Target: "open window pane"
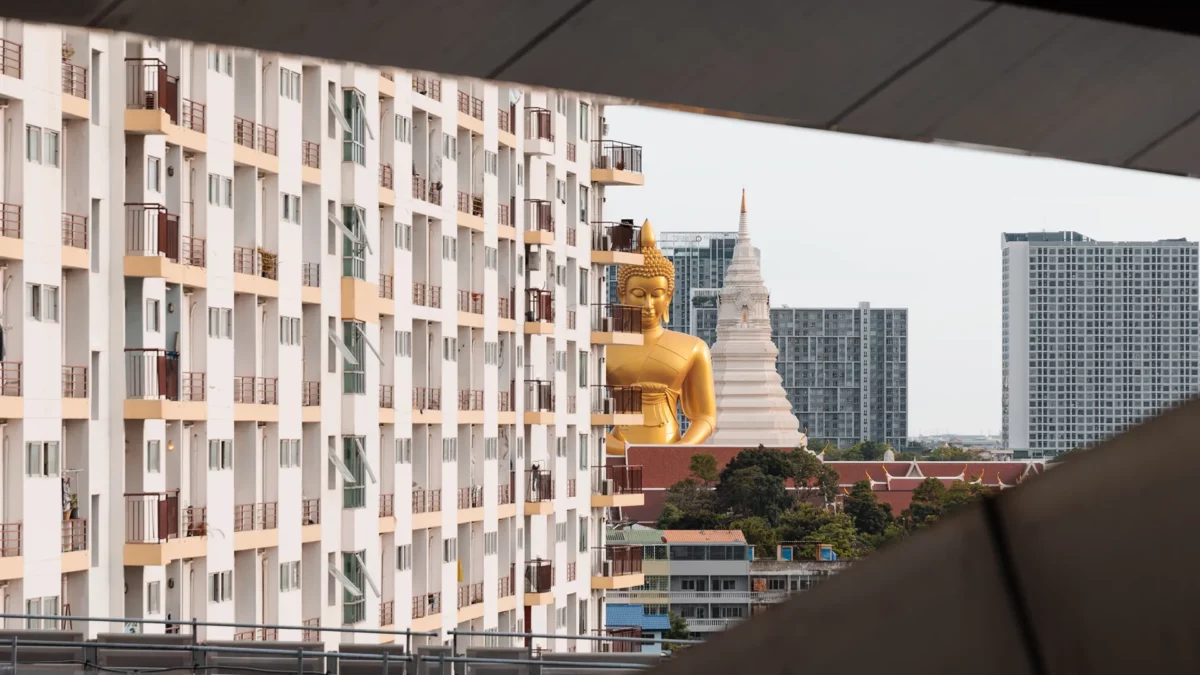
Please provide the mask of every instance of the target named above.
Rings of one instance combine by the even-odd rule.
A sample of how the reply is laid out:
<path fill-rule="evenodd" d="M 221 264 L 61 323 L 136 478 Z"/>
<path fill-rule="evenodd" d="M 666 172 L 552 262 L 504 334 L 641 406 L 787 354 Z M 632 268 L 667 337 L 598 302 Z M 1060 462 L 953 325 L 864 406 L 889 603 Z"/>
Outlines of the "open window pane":
<path fill-rule="evenodd" d="M 329 332 L 329 338 L 330 340 L 346 361 L 355 366 L 359 365 L 359 361 L 354 354 L 340 338 L 333 332 Z"/>
<path fill-rule="evenodd" d="M 331 576 L 349 593 L 354 596 L 363 596 L 362 590 L 357 586 L 340 570 L 332 566 L 329 569 Z"/>
<path fill-rule="evenodd" d="M 329 452 L 329 459 L 334 467 L 343 478 L 345 482 L 353 484 L 357 483 L 357 479 L 340 457 L 338 457 L 335 451 L 331 449 Z"/>
<path fill-rule="evenodd" d="M 371 588 L 376 597 L 381 597 L 381 592 L 378 585 L 369 572 L 364 556 L 362 552 L 355 553 L 355 555 L 359 563 L 359 569 L 362 573 L 364 579 Z"/>
<path fill-rule="evenodd" d="M 361 338 L 364 343 L 376 357 L 381 364 L 385 363 L 380 353 L 367 337 L 361 324 L 355 322 L 354 325 Z"/>
<path fill-rule="evenodd" d="M 359 101 L 362 112 L 362 117 L 364 126 L 368 135 L 371 140 L 375 140 L 375 135 L 373 132 L 372 126 L 366 114 L 366 101 L 363 93 L 356 90 L 354 92 Z"/>
<path fill-rule="evenodd" d="M 377 478 L 368 460 L 363 442 L 362 437 L 354 437 L 354 446 L 358 454 L 363 467 L 372 483 L 377 483 Z"/>
<path fill-rule="evenodd" d="M 351 131 L 351 126 L 349 122 L 338 106 L 335 98 L 331 94 L 328 102 L 328 106 L 332 115 L 333 115 L 345 132 L 350 133 Z"/>

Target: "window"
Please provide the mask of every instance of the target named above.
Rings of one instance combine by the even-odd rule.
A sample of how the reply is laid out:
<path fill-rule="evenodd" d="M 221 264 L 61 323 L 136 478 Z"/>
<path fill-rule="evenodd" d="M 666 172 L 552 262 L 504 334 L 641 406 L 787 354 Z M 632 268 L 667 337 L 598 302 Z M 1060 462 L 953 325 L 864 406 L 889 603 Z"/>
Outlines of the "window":
<path fill-rule="evenodd" d="M 517 164 L 517 169 L 516 173 L 517 177 L 517 186 L 523 185 L 523 176 L 524 178 L 523 165 L 521 164 Z"/>
<path fill-rule="evenodd" d="M 394 442 L 395 464 L 412 464 L 412 438 L 396 438 Z"/>
<path fill-rule="evenodd" d="M 342 552 L 343 568 L 340 572 L 335 566 L 330 566 L 330 572 L 343 587 L 343 623 L 352 624 L 365 620 L 365 601 L 364 582 L 371 587 L 377 598 L 380 594 L 378 587 L 367 569 L 365 561 L 365 551 Z"/>
<path fill-rule="evenodd" d="M 221 204 L 227 208 L 232 208 L 232 179 L 228 177 L 221 177 Z"/>
<path fill-rule="evenodd" d="M 232 75 L 232 57 L 229 51 L 214 48 L 210 48 L 208 55 L 208 68 L 216 72 L 226 75 Z"/>
<path fill-rule="evenodd" d="M 36 126 L 26 125 L 26 157 L 28 162 L 41 164 L 42 141 L 41 128 Z"/>
<path fill-rule="evenodd" d="M 151 440 L 146 442 L 146 468 L 149 473 L 161 473 L 161 446 L 159 440 Z"/>
<path fill-rule="evenodd" d="M 484 168 L 486 174 L 496 175 L 498 172 L 498 154 L 491 151 L 485 150 L 484 156 L 485 164 Z"/>
<path fill-rule="evenodd" d="M 232 440 L 227 439 L 223 440 L 215 439 L 208 440 L 209 458 L 209 470 L 225 470 L 233 468 L 233 459 Z"/>
<path fill-rule="evenodd" d="M 161 192 L 161 159 L 153 156 L 147 156 L 147 174 L 146 178 L 147 186 L 147 190 L 154 192 Z"/>
<path fill-rule="evenodd" d="M 161 610 L 161 581 L 154 581 L 147 584 L 147 614 L 154 615 L 160 614 Z"/>
<path fill-rule="evenodd" d="M 233 591 L 232 578 L 232 571 L 226 571 L 211 573 L 208 576 L 208 592 L 209 601 L 216 603 L 225 602 L 232 600 Z"/>
<path fill-rule="evenodd" d="M 42 314 L 41 321 L 57 323 L 59 320 L 59 288 L 56 286 L 46 286 L 45 284 L 42 288 L 42 301 L 41 306 Z"/>
<path fill-rule="evenodd" d="M 484 258 L 485 268 L 494 270 L 498 269 L 498 249 L 494 247 L 484 246 Z"/>
<path fill-rule="evenodd" d="M 556 370 L 563 373 L 566 369 L 567 361 L 567 352 L 564 350 L 559 350 L 555 352 L 556 360 Z"/>
<path fill-rule="evenodd" d="M 451 538 L 443 540 L 443 562 L 448 563 L 457 561 L 458 557 L 457 552 L 457 538 Z"/>
<path fill-rule="evenodd" d="M 565 203 L 566 201 L 566 182 L 562 180 L 558 180 L 556 183 L 557 188 L 556 191 L 556 195 L 559 201 Z"/>
<path fill-rule="evenodd" d="M 298 590 L 300 587 L 300 561 L 280 563 L 280 591 L 284 592 Z"/>
<path fill-rule="evenodd" d="M 343 393 L 350 394 L 364 394 L 366 390 L 365 379 L 365 352 L 361 329 L 357 326 L 355 321 L 343 321 L 343 333 L 344 339 L 337 342 L 346 350 L 343 354 Z"/>
<path fill-rule="evenodd" d="M 457 362 L 457 338 L 445 337 L 443 339 L 443 360 Z"/>
<path fill-rule="evenodd" d="M 565 116 L 567 108 L 566 95 L 560 92 L 556 94 L 556 112 Z"/>
<path fill-rule="evenodd" d="M 282 204 L 281 211 L 283 221 L 298 224 L 301 222 L 300 208 L 300 197 L 295 195 L 281 193 L 281 200 Z"/>
<path fill-rule="evenodd" d="M 412 544 L 397 545 L 396 555 L 397 567 L 398 571 L 405 571 L 411 569 L 412 563 Z"/>
<path fill-rule="evenodd" d="M 445 158 L 452 160 L 456 160 L 457 156 L 457 138 L 449 134 L 443 133 L 443 154 Z"/>
<path fill-rule="evenodd" d="M 280 468 L 294 468 L 300 466 L 301 448 L 299 439 L 280 439 L 279 464 Z"/>
<path fill-rule="evenodd" d="M 26 284 L 26 300 L 27 316 L 32 319 L 39 321 L 41 320 L 42 312 L 41 308 L 42 302 L 42 288 L 40 284 Z"/>
<path fill-rule="evenodd" d="M 411 331 L 396 331 L 395 336 L 395 356 L 407 358 L 412 357 L 412 335 Z"/>
<path fill-rule="evenodd" d="M 578 551 L 581 553 L 586 553 L 588 546 L 588 517 L 580 517 L 579 520 L 578 533 L 579 537 L 578 546 Z"/>
<path fill-rule="evenodd" d="M 579 468 L 584 469 L 588 468 L 589 442 L 589 436 L 585 433 L 580 433 L 578 437 L 578 460 Z"/>
<path fill-rule="evenodd" d="M 495 555 L 498 550 L 498 532 L 485 532 L 485 538 L 484 555 Z"/>
<path fill-rule="evenodd" d="M 339 221 L 331 214 L 332 222 L 342 231 L 343 255 L 343 276 L 361 279 L 365 279 L 365 251 L 370 251 L 371 247 L 366 235 L 366 220 L 365 209 L 354 205 L 343 205 L 343 220 Z"/>
<path fill-rule="evenodd" d="M 453 236 L 443 235 L 443 259 L 449 261 L 457 261 L 457 238 Z"/>
<path fill-rule="evenodd" d="M 370 478 L 372 483 L 376 482 L 375 472 L 367 458 L 367 440 L 365 436 L 342 436 L 342 455 L 341 466 L 337 467 L 346 483 L 342 487 L 342 508 L 351 509 L 361 508 L 367 505 L 367 487 L 365 478 Z"/>
<path fill-rule="evenodd" d="M 208 176 L 208 204 L 216 206 L 222 206 L 228 208 L 232 208 L 232 179 L 218 174 L 209 173 Z"/>
<path fill-rule="evenodd" d="M 580 351 L 578 354 L 578 382 L 580 387 L 588 387 L 589 358 L 589 351 Z"/>
<path fill-rule="evenodd" d="M 397 142 L 408 143 L 412 143 L 412 122 L 410 118 L 402 115 L 395 115 L 395 137 Z"/>
<path fill-rule="evenodd" d="M 589 303 L 589 278 L 588 271 L 583 268 L 579 268 L 578 272 L 579 276 L 578 280 L 579 290 L 579 304 L 585 306 Z"/>
<path fill-rule="evenodd" d="M 146 300 L 146 317 L 145 315 L 146 330 L 150 332 L 161 332 L 160 311 L 160 300 L 151 298 Z"/>
<path fill-rule="evenodd" d="M 284 68 L 280 68 L 280 97 L 299 102 L 301 99 L 301 91 L 300 74 Z"/>
<path fill-rule="evenodd" d="M 580 102 L 579 107 L 579 117 L 578 124 L 580 140 L 585 141 L 589 140 L 590 111 L 588 103 Z"/>
<path fill-rule="evenodd" d="M 523 459 L 524 455 L 524 437 L 518 436 L 516 444 L 516 459 Z"/>
<path fill-rule="evenodd" d="M 45 477 L 54 476 L 59 473 L 59 443 L 55 441 L 48 441 L 44 442 L 26 442 L 26 475 L 33 477 Z"/>
<path fill-rule="evenodd" d="M 566 284 L 566 265 L 557 265 L 555 268 L 555 276 L 556 284 L 561 286 Z"/>
<path fill-rule="evenodd" d="M 564 437 L 560 438 L 556 438 L 556 457 L 563 458 L 567 457 L 567 438 Z"/>
<path fill-rule="evenodd" d="M 555 539 L 556 543 L 562 543 L 566 541 L 567 535 L 567 524 L 563 522 L 555 524 Z"/>
<path fill-rule="evenodd" d="M 579 218 L 580 222 L 586 223 L 589 222 L 588 213 L 589 215 L 589 190 L 587 186 L 581 185 L 579 188 L 579 210 L 580 208 Z"/>
<path fill-rule="evenodd" d="M 365 115 L 362 106 L 362 100 L 355 89 L 343 89 L 343 102 L 344 118 L 349 127 L 343 130 L 343 162 L 351 162 L 365 166 Z"/>
<path fill-rule="evenodd" d="M 27 599 L 25 605 L 27 615 L 60 616 L 59 596 L 48 596 L 44 597 Z M 33 629 L 56 630 L 60 627 L 56 619 L 47 619 L 29 618 L 27 622 L 27 628 Z"/>
<path fill-rule="evenodd" d="M 412 250 L 412 228 L 411 224 L 395 223 L 395 232 L 394 234 L 395 248 L 410 251 Z"/>
<path fill-rule="evenodd" d="M 492 460 L 497 459 L 498 451 L 498 438 L 484 438 L 484 460 Z"/>
<path fill-rule="evenodd" d="M 215 339 L 232 339 L 232 310 L 228 309 L 213 307 L 208 308 L 208 336 Z"/>
<path fill-rule="evenodd" d="M 498 361 L 498 343 L 494 342 L 485 342 L 485 352 L 484 365 L 497 365 Z"/>
<path fill-rule="evenodd" d="M 59 133 L 51 130 L 45 130 L 45 165 L 59 167 L 60 157 Z"/>
<path fill-rule="evenodd" d="M 442 439 L 442 456 L 443 462 L 453 462 L 457 461 L 457 439 L 455 438 Z"/>
<path fill-rule="evenodd" d="M 291 317 L 280 317 L 280 344 L 296 346 L 301 344 L 301 326 L 299 318 Z"/>

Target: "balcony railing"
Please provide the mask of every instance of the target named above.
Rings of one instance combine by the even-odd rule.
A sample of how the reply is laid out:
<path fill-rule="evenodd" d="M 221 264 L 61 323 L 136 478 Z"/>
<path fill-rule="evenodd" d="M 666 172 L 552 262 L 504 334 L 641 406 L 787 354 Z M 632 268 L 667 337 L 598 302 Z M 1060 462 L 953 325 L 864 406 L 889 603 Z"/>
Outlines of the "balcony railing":
<path fill-rule="evenodd" d="M 593 492 L 600 495 L 639 494 L 643 493 L 643 467 L 639 465 L 607 465 L 594 467 L 592 473 L 594 481 Z"/>
<path fill-rule="evenodd" d="M 301 640 L 304 642 L 317 642 L 321 640 L 320 622 L 320 618 L 311 618 L 302 620 L 302 626 L 307 627 L 302 632 Z"/>
<path fill-rule="evenodd" d="M 553 294 L 549 291 L 538 289 L 527 289 L 526 308 L 526 322 L 553 322 L 555 315 Z"/>
<path fill-rule="evenodd" d="M 20 79 L 22 77 L 23 55 L 23 48 L 21 44 L 5 39 L 0 39 L 0 74 Z"/>
<path fill-rule="evenodd" d="M 570 415 L 576 413 L 577 409 L 577 395 L 568 395 L 567 400 L 567 411 Z"/>
<path fill-rule="evenodd" d="M 498 300 L 498 314 L 499 318 L 508 319 L 514 319 L 515 317 L 512 300 L 508 297 L 500 297 Z"/>
<path fill-rule="evenodd" d="M 234 116 L 234 142 L 238 145 L 263 152 L 270 155 L 277 156 L 278 152 L 277 141 L 278 132 L 274 128 L 240 117 Z"/>
<path fill-rule="evenodd" d="M 126 58 L 126 108 L 133 109 L 153 110 L 157 109 L 165 111 L 172 123 L 179 123 L 179 86 L 178 77 L 169 74 L 166 63 L 159 59 L 147 58 Z"/>
<path fill-rule="evenodd" d="M 591 223 L 592 233 L 592 250 L 610 252 L 640 252 L 640 227 L 629 223 L 595 221 Z"/>
<path fill-rule="evenodd" d="M 22 238 L 22 207 L 16 204 L 0 202 L 0 235 L 11 238 Z"/>
<path fill-rule="evenodd" d="M 566 160 L 574 162 L 577 158 L 577 148 L 575 143 L 568 142 L 566 145 Z"/>
<path fill-rule="evenodd" d="M 552 381 L 538 380 L 527 380 L 525 384 L 525 411 L 530 412 L 555 412 L 555 397 Z"/>
<path fill-rule="evenodd" d="M 463 213 L 483 218 L 483 196 L 474 196 L 467 192 L 458 191 L 457 196 L 457 211 Z"/>
<path fill-rule="evenodd" d="M 577 229 L 574 227 L 568 227 L 566 233 L 566 242 L 568 246 L 577 246 Z"/>
<path fill-rule="evenodd" d="M 441 489 L 427 490 L 418 488 L 414 488 L 412 492 L 412 507 L 413 513 L 433 513 L 441 511 Z"/>
<path fill-rule="evenodd" d="M 503 576 L 498 579 L 498 589 L 497 594 L 500 598 L 512 596 L 515 592 L 511 568 L 510 570 L 510 574 Z"/>
<path fill-rule="evenodd" d="M 88 398 L 87 366 L 62 366 L 62 398 Z"/>
<path fill-rule="evenodd" d="M 188 129 L 201 133 L 206 133 L 206 105 L 183 97 L 181 100 L 181 126 Z"/>
<path fill-rule="evenodd" d="M 255 139 L 255 121 L 236 116 L 234 118 L 234 140 L 235 144 L 252 149 L 256 148 Z"/>
<path fill-rule="evenodd" d="M 200 506 L 190 506 L 183 509 L 183 519 L 184 533 L 186 537 L 203 536 L 207 535 L 207 508 Z"/>
<path fill-rule="evenodd" d="M 394 385 L 386 384 L 379 384 L 379 408 L 394 409 Z"/>
<path fill-rule="evenodd" d="M 641 308 L 637 306 L 605 303 L 591 305 L 591 325 L 593 331 L 605 333 L 623 333 L 638 334 L 642 333 L 641 314 Z"/>
<path fill-rule="evenodd" d="M 480 293 L 463 290 L 458 290 L 458 311 L 466 312 L 476 314 L 484 314 L 484 294 Z"/>
<path fill-rule="evenodd" d="M 180 242 L 179 215 L 168 212 L 164 205 L 150 203 L 126 203 L 126 251 L 128 255 L 151 256 L 162 255 L 175 262 L 179 262 Z"/>
<path fill-rule="evenodd" d="M 320 498 L 302 498 L 302 525 L 314 525 L 321 523 L 321 502 Z"/>
<path fill-rule="evenodd" d="M 484 595 L 483 582 L 478 582 L 474 583 L 464 583 L 459 585 L 457 603 L 458 609 L 460 609 L 473 605 L 482 603 Z"/>
<path fill-rule="evenodd" d="M 553 120 L 551 111 L 544 108 L 526 108 L 526 122 L 525 127 L 527 139 L 538 139 L 554 141 L 553 126 Z"/>
<path fill-rule="evenodd" d="M 429 78 L 414 76 L 412 80 L 412 89 L 416 92 L 429 97 L 433 100 L 441 101 L 441 80 L 436 78 Z"/>
<path fill-rule="evenodd" d="M 278 405 L 278 377 L 247 376 L 234 376 L 234 403 L 273 405 Z"/>
<path fill-rule="evenodd" d="M 434 410 L 441 410 L 441 388 L 413 387 L 413 409 L 417 411 Z"/>
<path fill-rule="evenodd" d="M 413 175 L 411 180 L 412 184 L 412 197 L 415 199 L 419 199 L 424 200 L 426 192 L 426 183 L 425 179 L 417 175 Z"/>
<path fill-rule="evenodd" d="M 0 361 L 0 396 L 22 396 L 22 362 L 18 361 Z"/>
<path fill-rule="evenodd" d="M 508 204 L 498 204 L 498 225 L 513 226 L 512 207 Z"/>
<path fill-rule="evenodd" d="M 612 140 L 593 141 L 592 154 L 592 167 L 600 169 L 612 169 L 642 173 L 642 147 Z"/>
<path fill-rule="evenodd" d="M 391 517 L 395 515 L 394 502 L 394 493 L 390 493 L 386 494 L 380 494 L 379 513 L 379 517 Z"/>
<path fill-rule="evenodd" d="M 458 393 L 458 410 L 463 411 L 484 411 L 484 394 L 483 390 L 460 390 Z"/>
<path fill-rule="evenodd" d="M 514 495 L 514 486 L 511 481 L 514 474 L 510 473 L 510 483 L 502 483 L 498 485 L 498 496 L 497 501 L 498 505 L 503 505 L 512 504 L 515 502 Z"/>
<path fill-rule="evenodd" d="M 320 381 L 302 381 L 302 406 L 319 406 L 321 403 L 320 388 Z"/>
<path fill-rule="evenodd" d="M 263 503 L 235 504 L 234 521 L 234 532 L 273 529 L 277 529 L 278 525 L 277 517 L 278 507 L 277 502 L 267 502 Z"/>
<path fill-rule="evenodd" d="M 615 577 L 642 573 L 643 551 L 643 546 L 617 545 L 609 545 L 595 548 L 592 555 L 592 574 L 596 576 Z"/>
<path fill-rule="evenodd" d="M 394 601 L 390 600 L 381 602 L 380 607 L 380 626 L 389 626 L 394 625 Z"/>
<path fill-rule="evenodd" d="M 235 632 L 233 638 L 236 641 L 278 641 L 278 629 L 267 627 L 258 627 L 250 629 Z"/>
<path fill-rule="evenodd" d="M 567 565 L 567 581 L 570 582 L 575 581 L 577 577 L 577 562 L 569 562 Z"/>
<path fill-rule="evenodd" d="M 442 610 L 441 592 L 433 592 L 413 596 L 413 619 L 440 614 Z"/>
<path fill-rule="evenodd" d="M 235 273 L 257 276 L 259 269 L 259 257 L 255 248 L 240 246 L 233 246 L 234 270 Z"/>
<path fill-rule="evenodd" d="M 502 131 L 510 133 L 515 133 L 515 127 L 512 116 L 509 110 L 502 109 L 498 109 L 498 128 Z"/>
<path fill-rule="evenodd" d="M 88 98 L 87 85 L 88 79 L 87 72 L 87 68 L 64 61 L 62 64 L 62 92 L 74 96 L 85 99 Z"/>
<path fill-rule="evenodd" d="M 393 275 L 385 274 L 381 273 L 379 277 L 379 287 L 378 291 L 379 297 L 387 299 L 394 299 L 394 279 Z"/>
<path fill-rule="evenodd" d="M 577 496 L 577 479 L 573 478 L 569 478 L 567 482 L 567 494 L 568 498 L 573 498 Z"/>
<path fill-rule="evenodd" d="M 188 402 L 198 402 L 205 401 L 207 389 L 206 384 L 206 374 L 202 372 L 184 372 L 182 382 L 182 400 Z"/>
<path fill-rule="evenodd" d="M 568 329 L 572 330 L 576 329 L 577 325 L 577 311 L 573 308 L 569 308 L 567 312 L 567 325 Z"/>
<path fill-rule="evenodd" d="M 528 215 L 527 222 L 528 229 L 531 231 L 541 231 L 553 233 L 555 228 L 554 215 L 554 203 L 547 200 L 533 199 L 526 199 L 527 211 Z"/>
<path fill-rule="evenodd" d="M 394 171 L 392 165 L 388 163 L 381 163 L 379 170 L 379 186 L 388 189 L 394 189 Z"/>
<path fill-rule="evenodd" d="M 484 491 L 482 486 L 466 486 L 458 489 L 458 509 L 482 508 L 484 505 Z"/>
<path fill-rule="evenodd" d="M 552 500 L 555 494 L 553 476 L 551 471 L 547 469 L 530 469 L 525 471 L 526 477 L 526 502 L 540 502 Z"/>
<path fill-rule="evenodd" d="M 314 168 L 320 169 L 320 144 L 310 141 L 302 140 L 302 165 Z"/>
<path fill-rule="evenodd" d="M 61 544 L 63 553 L 87 550 L 87 519 L 76 518 L 62 521 L 62 539 Z"/>
<path fill-rule="evenodd" d="M 178 490 L 167 492 L 125 493 L 125 519 L 124 528 L 127 543 L 160 543 L 179 536 L 180 515 Z"/>
<path fill-rule="evenodd" d="M 320 263 L 310 262 L 302 262 L 302 286 L 309 287 L 319 288 L 321 284 L 321 278 Z"/>
<path fill-rule="evenodd" d="M 512 393 L 508 391 L 500 391 L 498 394 L 498 412 L 514 412 Z"/>
<path fill-rule="evenodd" d="M 636 385 L 630 386 L 606 385 L 591 385 L 591 413 L 596 414 L 638 414 L 642 412 L 642 388 Z"/>
<path fill-rule="evenodd" d="M 201 238 L 184 235 L 181 238 L 181 260 L 183 264 L 194 267 L 206 268 L 206 240 Z"/>
<path fill-rule="evenodd" d="M 553 566 L 551 561 L 539 559 L 525 561 L 525 593 L 546 593 L 551 591 L 553 586 Z"/>
<path fill-rule="evenodd" d="M 174 401 L 179 401 L 179 352 L 150 348 L 127 348 L 125 352 L 126 366 L 126 397 L 130 399 L 164 399 Z"/>

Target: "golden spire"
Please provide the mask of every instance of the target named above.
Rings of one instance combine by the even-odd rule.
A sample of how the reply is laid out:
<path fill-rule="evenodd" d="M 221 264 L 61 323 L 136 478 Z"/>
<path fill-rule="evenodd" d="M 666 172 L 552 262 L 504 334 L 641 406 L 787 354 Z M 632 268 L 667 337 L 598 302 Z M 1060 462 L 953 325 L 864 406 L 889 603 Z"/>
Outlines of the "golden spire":
<path fill-rule="evenodd" d="M 746 202 L 746 192 L 744 187 L 742 191 L 740 213 L 747 213 Z"/>
<path fill-rule="evenodd" d="M 657 249 L 656 236 L 652 228 L 650 221 L 648 219 L 644 221 L 641 227 L 640 245 L 643 250 L 648 249 Z"/>

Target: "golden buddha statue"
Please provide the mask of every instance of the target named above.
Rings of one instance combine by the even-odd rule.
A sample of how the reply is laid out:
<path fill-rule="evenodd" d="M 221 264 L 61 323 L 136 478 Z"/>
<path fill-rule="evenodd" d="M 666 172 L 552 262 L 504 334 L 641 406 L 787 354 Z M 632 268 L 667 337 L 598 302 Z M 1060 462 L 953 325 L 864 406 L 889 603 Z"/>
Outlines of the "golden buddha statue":
<path fill-rule="evenodd" d="M 639 307 L 644 344 L 640 346 L 608 346 L 607 351 L 607 382 L 611 385 L 642 387 L 643 425 L 617 425 L 607 437 L 607 447 L 610 454 L 623 455 L 627 444 L 701 444 L 715 431 L 716 407 L 710 351 L 704 341 L 691 335 L 665 329 L 662 324 L 669 321 L 669 309 L 674 290 L 674 266 L 659 250 L 651 225 L 647 220 L 641 228 L 641 251 L 645 261 L 640 265 L 622 265 L 618 271 L 618 296 L 620 304 Z M 691 424 L 681 438 L 676 410 L 680 405 Z"/>

